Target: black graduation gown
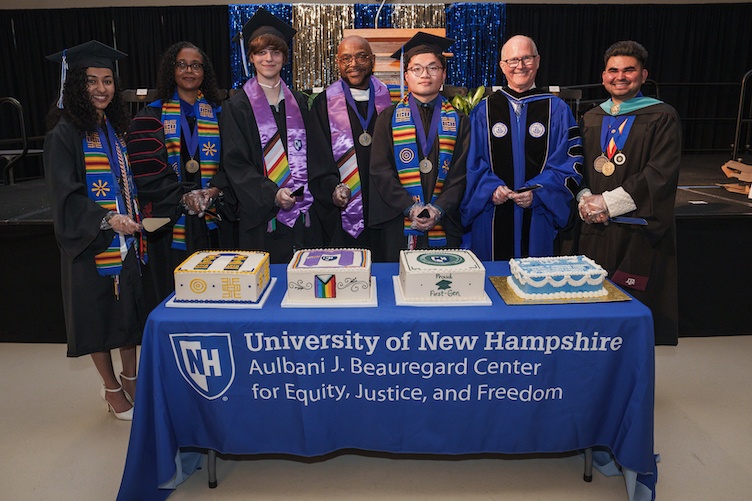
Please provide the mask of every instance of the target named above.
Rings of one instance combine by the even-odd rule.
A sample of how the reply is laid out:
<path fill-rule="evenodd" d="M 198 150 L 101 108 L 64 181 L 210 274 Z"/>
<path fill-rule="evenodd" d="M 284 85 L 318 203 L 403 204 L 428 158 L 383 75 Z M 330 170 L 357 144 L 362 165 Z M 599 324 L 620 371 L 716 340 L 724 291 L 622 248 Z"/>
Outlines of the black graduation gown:
<path fill-rule="evenodd" d="M 357 239 L 342 229 L 341 209 L 332 203 L 332 194 L 335 188 L 341 181 L 339 171 L 332 152 L 331 139 L 331 132 L 328 113 L 326 95 L 324 91 L 313 100 L 311 127 L 309 131 L 310 144 L 316 145 L 316 154 L 311 156 L 309 166 L 309 184 L 314 200 L 314 207 L 322 226 L 324 246 L 331 247 L 366 248 L 371 249 L 373 261 L 381 261 L 379 231 L 368 227 L 368 202 L 370 194 L 370 147 L 362 146 L 357 139 L 364 130 L 354 110 L 348 105 L 348 113 L 353 136 L 361 184 L 365 228 Z M 367 116 L 368 102 L 355 101 L 362 116 Z M 367 127 L 367 131 L 373 136 L 377 116 L 375 113 Z"/>
<path fill-rule="evenodd" d="M 183 212 L 181 201 L 183 195 L 195 189 L 201 189 L 200 170 L 190 174 L 185 168 L 185 164 L 190 158 L 185 141 L 181 140 L 181 183 L 169 164 L 163 125 L 161 121 L 161 107 L 146 106 L 132 120 L 127 137 L 127 147 L 144 217 L 170 217 L 170 222 L 155 232 L 147 234 L 149 261 L 148 266 L 156 292 L 156 299 L 159 303 L 174 291 L 174 269 L 191 254 L 197 250 L 213 248 L 235 248 L 237 244 L 234 234 L 232 210 L 227 202 L 232 200 L 232 194 L 225 175 L 221 168 L 210 183 L 224 192 L 225 198 L 216 208 L 223 220 L 217 222 L 218 229 L 210 232 L 204 219 L 186 214 L 185 223 L 186 250 L 172 249 L 173 227 Z"/>
<path fill-rule="evenodd" d="M 300 217 L 292 229 L 278 222 L 273 232 L 267 232 L 267 224 L 279 211 L 274 200 L 279 187 L 264 175 L 263 150 L 255 117 L 246 93 L 241 89 L 232 97 L 223 103 L 223 111 L 220 117 L 220 127 L 222 142 L 222 164 L 238 202 L 239 212 L 239 244 L 242 249 L 255 249 L 269 251 L 271 263 L 287 263 L 291 260 L 294 250 L 321 245 L 320 228 L 314 211 L 310 211 L 310 226 L 306 227 L 304 217 Z M 285 116 L 285 99 L 280 104 L 279 111 L 272 110 L 286 148 L 287 130 Z M 292 90 L 307 129 L 310 121 L 306 95 Z M 316 146 L 308 139 L 307 144 L 308 158 Z"/>
<path fill-rule="evenodd" d="M 384 260 L 394 262 L 399 260 L 399 251 L 407 248 L 407 238 L 404 234 L 404 211 L 413 205 L 413 200 L 405 188 L 400 184 L 394 157 L 394 148 L 392 134 L 392 117 L 396 106 L 392 105 L 379 115 L 376 123 L 371 151 L 370 176 L 369 227 L 383 230 L 382 239 Z M 465 114 L 458 112 L 459 118 L 458 134 L 449 172 L 445 179 L 443 188 L 435 203 L 446 212 L 440 223 L 447 233 L 447 248 L 460 248 L 463 231 L 459 209 L 466 186 L 466 162 L 470 137 L 469 120 Z M 430 173 L 421 173 L 421 181 L 425 203 L 430 203 L 438 172 L 439 141 L 437 137 L 428 156 L 434 166 Z M 430 124 L 430 113 L 420 112 L 426 133 Z M 428 248 L 428 236 L 421 236 L 418 240 L 418 248 Z"/>
<path fill-rule="evenodd" d="M 648 226 L 621 224 L 581 224 L 579 235 L 579 252 L 592 258 L 609 272 L 609 277 L 650 308 L 654 319 L 656 344 L 676 345 L 678 340 L 678 295 L 674 207 L 681 153 L 681 127 L 678 113 L 668 104 L 656 104 L 628 114 L 637 116 L 623 150 L 627 160 L 623 166 L 617 166 L 613 175 L 605 176 L 595 171 L 593 162 L 601 153 L 601 124 L 607 114 L 598 106 L 584 116 L 583 136 L 585 149 L 585 183 L 595 195 L 621 186 L 633 199 L 638 209 L 626 215 L 647 219 Z M 638 290 L 631 285 L 635 277 L 647 277 L 646 290 Z"/>
<path fill-rule="evenodd" d="M 56 238 L 60 251 L 63 302 L 68 346 L 67 355 L 73 357 L 107 351 L 117 348 L 139 344 L 147 314 L 138 260 L 133 249 L 128 253 L 120 275 L 120 297 L 115 296 L 112 276 L 99 276 L 94 259 L 95 255 L 107 249 L 115 234 L 113 230 L 99 230 L 101 219 L 109 212 L 88 197 L 82 141 L 84 135 L 64 118 L 47 134 L 44 144 L 44 167 Z"/>

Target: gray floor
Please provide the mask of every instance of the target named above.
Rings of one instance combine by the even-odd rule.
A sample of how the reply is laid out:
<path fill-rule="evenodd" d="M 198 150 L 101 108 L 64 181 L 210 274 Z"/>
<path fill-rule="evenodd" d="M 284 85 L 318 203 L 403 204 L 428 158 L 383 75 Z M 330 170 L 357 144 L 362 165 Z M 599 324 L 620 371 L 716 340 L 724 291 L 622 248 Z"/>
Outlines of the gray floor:
<path fill-rule="evenodd" d="M 98 379 L 90 358 L 67 359 L 63 344 L 0 344 L 0 452 L 0 500 L 108 500 L 116 497 L 124 464 L 130 425 L 109 415 L 98 395 Z M 576 456 L 551 458 L 494 458 L 456 461 L 376 458 L 345 454 L 325 461 L 310 463 L 287 460 L 226 460 L 218 462 L 218 489 L 208 490 L 205 471 L 197 472 L 178 488 L 170 500 L 484 500 L 558 500 L 595 501 L 627 499 L 623 479 L 595 474 L 592 484 L 582 482 L 582 459 Z M 656 414 L 655 449 L 661 456 L 657 494 L 659 500 L 752 500 L 752 368 L 752 336 L 681 338 L 679 346 L 656 348 Z"/>

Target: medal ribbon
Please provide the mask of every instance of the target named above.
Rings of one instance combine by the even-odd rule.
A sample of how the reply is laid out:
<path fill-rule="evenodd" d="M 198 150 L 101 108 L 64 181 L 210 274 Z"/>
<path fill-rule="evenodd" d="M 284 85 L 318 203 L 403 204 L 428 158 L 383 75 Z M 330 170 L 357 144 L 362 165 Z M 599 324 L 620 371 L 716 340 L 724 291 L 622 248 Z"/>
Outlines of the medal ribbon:
<path fill-rule="evenodd" d="M 292 228 L 301 213 L 307 213 L 313 199 L 307 185 L 307 138 L 302 115 L 295 98 L 283 80 L 280 80 L 281 90 L 284 94 L 286 117 L 287 145 L 283 145 L 273 113 L 264 93 L 256 78 L 252 78 L 243 85 L 243 89 L 251 104 L 262 145 L 264 149 L 264 165 L 265 175 L 280 187 L 284 186 L 273 180 L 272 175 L 277 176 L 283 184 L 287 183 L 292 190 L 304 186 L 303 200 L 295 203 L 291 209 L 287 210 L 280 209 L 275 219 Z M 274 226 L 274 219 L 270 223 L 270 228 Z M 271 171 L 281 169 L 278 173 Z"/>
<path fill-rule="evenodd" d="M 352 96 L 349 87 L 341 80 L 328 87 L 326 91 L 327 107 L 331 134 L 332 152 L 338 167 L 341 182 L 346 184 L 350 188 L 351 197 L 346 207 L 341 211 L 342 227 L 347 233 L 356 238 L 361 234 L 365 226 L 364 222 L 361 186 L 357 157 L 355 150 L 354 136 L 347 108 L 348 104 L 356 114 L 364 132 L 367 132 L 372 119 L 374 110 L 380 112 L 391 104 L 388 88 L 373 76 L 369 82 L 368 116 L 364 123 Z"/>
<path fill-rule="evenodd" d="M 633 115 L 629 116 L 624 116 L 619 127 L 613 128 L 614 124 L 613 119 L 607 120 L 604 119 L 602 123 L 601 138 L 602 151 L 611 160 L 616 152 L 622 150 L 627 140 L 636 116 Z"/>
<path fill-rule="evenodd" d="M 392 117 L 392 130 L 395 162 L 400 182 L 416 202 L 423 202 L 422 192 L 421 175 L 418 168 L 416 133 L 417 124 L 420 120 L 420 115 L 415 121 L 409 102 L 409 94 L 396 107 Z M 437 129 L 441 125 L 439 135 L 439 161 L 437 177 L 431 199 L 431 203 L 435 202 L 442 190 L 451 162 L 458 132 L 459 116 L 457 112 L 442 95 L 439 113 L 435 111 L 434 118 L 439 114 Z M 437 225 L 428 232 L 430 246 L 434 247 L 446 245 L 446 233 L 441 225 Z M 404 234 L 410 239 L 425 233 L 411 228 L 412 221 L 407 216 L 404 220 Z"/>
<path fill-rule="evenodd" d="M 421 118 L 414 120 L 418 142 L 420 149 L 423 154 L 423 158 L 427 158 L 431 148 L 437 136 L 441 112 L 439 106 L 434 106 L 433 113 L 428 133 L 426 136 Z M 416 117 L 420 117 L 418 107 L 416 101 L 410 93 L 408 101 L 412 115 Z"/>

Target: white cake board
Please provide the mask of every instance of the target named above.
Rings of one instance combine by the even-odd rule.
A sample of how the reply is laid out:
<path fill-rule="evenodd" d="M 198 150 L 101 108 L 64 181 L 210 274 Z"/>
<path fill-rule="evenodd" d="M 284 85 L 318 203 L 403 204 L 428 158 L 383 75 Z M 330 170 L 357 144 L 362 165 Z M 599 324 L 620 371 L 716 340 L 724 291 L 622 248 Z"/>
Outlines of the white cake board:
<path fill-rule="evenodd" d="M 258 302 L 254 303 L 190 303 L 176 302 L 174 292 L 172 297 L 166 302 L 165 306 L 172 308 L 190 308 L 197 309 L 201 308 L 212 309 L 262 309 L 277 280 L 277 277 L 272 277 L 269 284 L 264 292 Z"/>
<path fill-rule="evenodd" d="M 484 289 L 484 299 L 466 300 L 438 301 L 418 301 L 406 299 L 404 296 L 399 279 L 399 276 L 393 276 L 393 282 L 395 298 L 395 302 L 397 306 L 439 307 L 464 306 L 492 306 L 492 301 Z"/>
<path fill-rule="evenodd" d="M 371 276 L 371 298 L 365 302 L 325 302 L 322 300 L 321 302 L 301 303 L 292 302 L 288 300 L 288 293 L 286 292 L 280 305 L 283 308 L 351 308 L 355 307 L 366 308 L 378 307 L 378 302 L 376 282 L 376 277 Z"/>

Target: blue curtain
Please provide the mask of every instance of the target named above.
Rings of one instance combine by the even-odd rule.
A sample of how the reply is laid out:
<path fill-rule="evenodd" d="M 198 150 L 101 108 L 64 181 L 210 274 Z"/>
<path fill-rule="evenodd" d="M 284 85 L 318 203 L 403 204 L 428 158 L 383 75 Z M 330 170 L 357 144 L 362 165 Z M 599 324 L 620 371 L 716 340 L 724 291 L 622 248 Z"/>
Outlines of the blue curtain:
<path fill-rule="evenodd" d="M 501 84 L 499 65 L 499 51 L 503 41 L 505 24 L 505 3 L 455 3 L 446 8 L 446 23 L 447 37 L 457 40 L 450 49 L 454 55 L 450 61 L 447 82 L 453 85 L 475 88 L 481 85 L 487 86 Z"/>

